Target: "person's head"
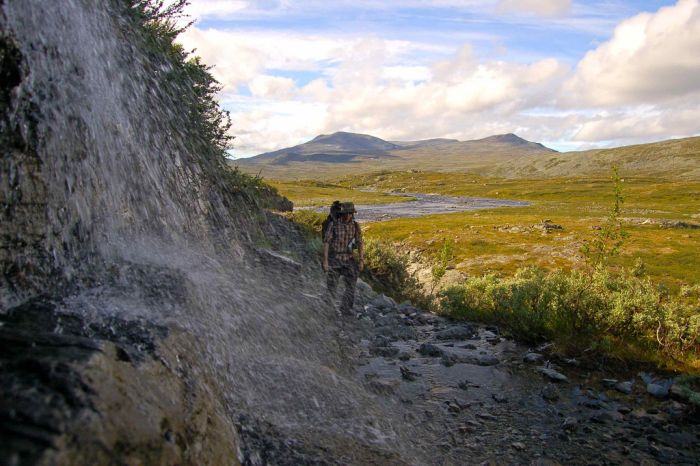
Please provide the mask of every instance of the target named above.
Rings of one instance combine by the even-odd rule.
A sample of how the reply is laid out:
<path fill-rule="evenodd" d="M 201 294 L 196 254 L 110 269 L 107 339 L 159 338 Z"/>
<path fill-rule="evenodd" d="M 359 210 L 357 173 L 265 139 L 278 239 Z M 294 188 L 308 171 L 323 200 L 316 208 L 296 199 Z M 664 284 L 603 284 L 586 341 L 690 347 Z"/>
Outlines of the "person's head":
<path fill-rule="evenodd" d="M 342 202 L 344 203 L 341 203 L 339 214 L 340 213 L 342 220 L 347 221 L 351 219 L 353 215 L 356 211 L 353 203 L 351 202 Z"/>

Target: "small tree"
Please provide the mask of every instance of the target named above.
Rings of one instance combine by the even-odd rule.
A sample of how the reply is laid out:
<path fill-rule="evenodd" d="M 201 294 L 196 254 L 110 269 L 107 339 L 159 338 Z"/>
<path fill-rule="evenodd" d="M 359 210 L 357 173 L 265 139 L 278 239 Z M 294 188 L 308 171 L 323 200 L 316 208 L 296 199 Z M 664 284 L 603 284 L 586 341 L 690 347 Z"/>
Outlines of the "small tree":
<path fill-rule="evenodd" d="M 454 245 L 452 239 L 445 239 L 443 243 L 437 263 L 432 268 L 431 272 L 432 276 L 431 289 L 430 294 L 433 295 L 435 289 L 445 274 L 448 266 L 453 257 L 453 253 Z"/>
<path fill-rule="evenodd" d="M 614 197 L 612 206 L 604 223 L 596 233 L 591 241 L 585 244 L 581 250 L 588 264 L 591 268 L 595 268 L 607 265 L 610 259 L 618 255 L 625 239 L 629 235 L 624 229 L 620 216 L 621 214 L 621 207 L 624 202 L 624 198 L 622 194 L 622 181 L 619 175 L 618 169 L 615 165 L 612 170 L 613 191 Z"/>

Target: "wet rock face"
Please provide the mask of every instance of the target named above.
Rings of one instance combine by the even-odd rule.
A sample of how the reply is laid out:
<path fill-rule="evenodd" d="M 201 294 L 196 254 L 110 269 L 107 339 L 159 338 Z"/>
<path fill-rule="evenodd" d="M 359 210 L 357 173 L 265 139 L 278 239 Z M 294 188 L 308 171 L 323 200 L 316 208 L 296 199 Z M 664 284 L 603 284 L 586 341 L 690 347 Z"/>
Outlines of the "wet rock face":
<path fill-rule="evenodd" d="M 19 87 L 28 73 L 26 63 L 13 37 L 0 32 L 0 110 L 0 191 L 0 276 L 0 310 L 7 305 L 9 291 L 21 293 L 22 289 L 29 289 L 46 276 L 40 272 L 38 264 L 45 262 L 45 252 L 42 247 L 45 236 L 45 219 L 46 189 L 41 172 L 41 164 L 31 140 L 36 130 L 35 107 Z M 3 18 L 0 14 L 0 27 Z"/>
<path fill-rule="evenodd" d="M 0 317 L 0 421 L 0 456 L 2 465 L 145 464 L 236 464 L 235 428 L 227 419 L 209 380 L 188 337 L 143 322 L 112 319 L 100 325 L 83 321 L 74 315 L 55 314 L 52 302 L 36 299 Z"/>

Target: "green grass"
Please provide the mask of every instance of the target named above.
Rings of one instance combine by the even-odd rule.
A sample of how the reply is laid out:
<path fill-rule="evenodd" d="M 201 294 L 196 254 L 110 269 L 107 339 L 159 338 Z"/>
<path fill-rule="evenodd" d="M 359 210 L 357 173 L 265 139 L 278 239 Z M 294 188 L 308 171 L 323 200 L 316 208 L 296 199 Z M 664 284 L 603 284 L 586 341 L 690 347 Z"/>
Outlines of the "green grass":
<path fill-rule="evenodd" d="M 609 210 L 613 198 L 611 178 L 506 179 L 486 178 L 471 174 L 423 172 L 414 171 L 384 172 L 343 178 L 331 183 L 309 182 L 273 182 L 280 192 L 295 201 L 296 205 L 327 205 L 334 199 L 358 199 L 357 204 L 400 200 L 380 192 L 400 191 L 521 200 L 529 201 L 531 206 L 493 209 L 377 222 L 365 225 L 364 230 L 368 238 L 394 243 L 404 250 L 417 252 L 428 263 L 437 259 L 444 239 L 449 238 L 454 241 L 454 267 L 468 276 L 496 273 L 505 276 L 512 275 L 520 267 L 534 265 L 550 269 L 574 269 L 582 264 L 580 248 L 595 232 L 594 227 L 601 225 Z M 700 223 L 700 181 L 671 181 L 642 177 L 625 177 L 622 184 L 624 200 L 622 215 L 629 235 L 618 258 L 613 261 L 613 266 L 630 267 L 639 257 L 644 261 L 651 277 L 676 290 L 683 284 L 700 283 L 700 230 L 666 229 L 658 224 L 663 220 L 678 220 L 690 223 Z M 546 233 L 537 227 L 546 218 L 564 228 Z M 366 193 L 357 189 L 372 189 L 378 192 Z"/>

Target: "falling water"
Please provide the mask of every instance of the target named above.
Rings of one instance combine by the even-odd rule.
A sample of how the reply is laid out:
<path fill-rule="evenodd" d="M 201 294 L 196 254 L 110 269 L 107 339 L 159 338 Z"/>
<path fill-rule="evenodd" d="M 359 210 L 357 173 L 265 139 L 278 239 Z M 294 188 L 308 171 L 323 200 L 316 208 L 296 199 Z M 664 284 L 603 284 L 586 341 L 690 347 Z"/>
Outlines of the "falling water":
<path fill-rule="evenodd" d="M 3 113 L 0 130 L 4 146 L 1 190 L 3 206 L 3 268 L 1 309 L 7 310 L 31 296 L 63 289 L 59 312 L 78 314 L 88 322 L 105 321 L 115 317 L 147 325 L 162 325 L 194 336 L 202 365 L 194 374 L 212 374 L 231 423 L 242 413 L 272 424 L 280 431 L 337 450 L 350 441 L 412 457 L 403 428 L 352 376 L 342 345 L 338 342 L 334 311 L 325 302 L 322 281 L 305 251 L 283 236 L 290 230 L 241 196 L 234 203 L 217 189 L 217 180 L 206 169 L 206 146 L 178 105 L 176 96 L 190 92 L 187 84 L 168 82 L 172 64 L 149 53 L 123 2 L 80 0 L 0 0 L 1 45 L 5 50 L 3 65 L 12 65 L 15 79 L 2 90 Z M 282 250 L 294 260 L 279 259 L 266 249 Z"/>

